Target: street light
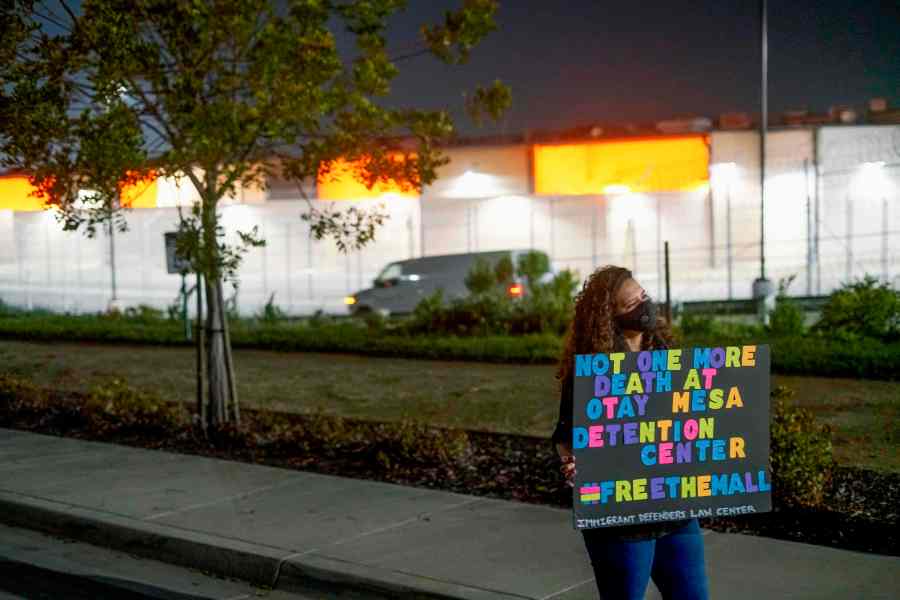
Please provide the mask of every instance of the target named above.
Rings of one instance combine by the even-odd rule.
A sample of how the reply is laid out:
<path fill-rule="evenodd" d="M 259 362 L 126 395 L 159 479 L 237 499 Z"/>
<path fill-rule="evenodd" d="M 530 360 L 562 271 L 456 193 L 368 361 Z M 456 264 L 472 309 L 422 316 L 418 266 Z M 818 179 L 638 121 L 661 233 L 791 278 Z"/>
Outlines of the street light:
<path fill-rule="evenodd" d="M 753 282 L 752 292 L 754 298 L 757 302 L 758 316 L 763 324 L 768 324 L 768 312 L 774 300 L 774 285 L 766 278 L 765 267 L 765 173 L 766 151 L 767 109 L 767 4 L 766 0 L 761 0 L 761 36 L 760 40 L 761 50 L 761 97 L 760 140 L 760 277 Z"/>

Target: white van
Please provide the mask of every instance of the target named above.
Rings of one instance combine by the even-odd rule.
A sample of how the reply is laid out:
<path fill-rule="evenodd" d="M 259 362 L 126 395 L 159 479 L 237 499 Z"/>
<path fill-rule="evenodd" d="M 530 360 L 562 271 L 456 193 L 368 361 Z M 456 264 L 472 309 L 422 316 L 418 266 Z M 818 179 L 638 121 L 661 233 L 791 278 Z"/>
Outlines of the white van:
<path fill-rule="evenodd" d="M 359 316 L 370 312 L 379 313 L 384 316 L 410 314 L 422 299 L 442 288 L 444 301 L 467 296 L 469 292 L 465 284 L 466 276 L 479 257 L 493 266 L 504 257 L 509 257 L 515 270 L 520 255 L 527 254 L 530 250 L 503 250 L 497 251 L 429 256 L 389 263 L 373 281 L 373 287 L 357 292 L 344 300 L 350 314 Z M 509 297 L 520 297 L 526 293 L 524 282 L 516 276 L 506 289 Z M 542 280 L 554 277 L 551 272 L 544 275 Z"/>

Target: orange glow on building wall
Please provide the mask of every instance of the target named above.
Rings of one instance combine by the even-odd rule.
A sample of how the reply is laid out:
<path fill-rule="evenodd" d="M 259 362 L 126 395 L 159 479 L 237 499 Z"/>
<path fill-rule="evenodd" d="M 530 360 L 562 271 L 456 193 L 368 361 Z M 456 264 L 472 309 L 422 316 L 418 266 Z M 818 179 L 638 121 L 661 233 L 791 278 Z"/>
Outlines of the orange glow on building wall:
<path fill-rule="evenodd" d="M 673 137 L 534 146 L 534 184 L 536 194 L 572 195 L 599 194 L 627 191 L 640 193 L 690 191 L 709 182 L 709 147 L 705 135 Z"/>
<path fill-rule="evenodd" d="M 29 183 L 27 176 L 14 175 L 0 177 L 0 210 L 9 209 L 16 211 L 40 211 L 45 209 L 44 199 L 30 195 L 37 189 Z M 152 174 L 143 179 L 126 183 L 121 187 L 120 196 L 122 205 L 133 208 L 155 208 L 157 204 L 158 185 L 156 175 Z"/>
<path fill-rule="evenodd" d="M 133 208 L 153 208 L 157 207 L 157 203 L 158 187 L 156 173 L 150 172 L 145 178 L 132 182 L 127 183 L 120 188 L 120 199 L 121 205 Z"/>
<path fill-rule="evenodd" d="M 44 199 L 29 195 L 37 189 L 30 184 L 27 177 L 23 176 L 4 176 L 0 178 L 0 210 L 4 209 L 18 211 L 39 211 L 44 209 Z"/>
<path fill-rule="evenodd" d="M 359 163 L 349 162 L 339 159 L 331 163 L 331 169 L 327 176 L 321 168 L 317 180 L 317 197 L 321 200 L 332 200 L 353 199 L 376 198 L 386 194 L 415 198 L 419 194 L 414 190 L 405 190 L 396 182 L 377 183 L 371 190 L 354 175 L 360 171 Z"/>

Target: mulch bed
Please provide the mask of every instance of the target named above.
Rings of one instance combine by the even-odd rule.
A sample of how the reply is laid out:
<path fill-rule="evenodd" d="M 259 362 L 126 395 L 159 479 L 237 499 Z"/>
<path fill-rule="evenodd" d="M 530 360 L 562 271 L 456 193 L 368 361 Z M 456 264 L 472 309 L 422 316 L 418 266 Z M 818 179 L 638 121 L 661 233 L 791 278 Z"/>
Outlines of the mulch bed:
<path fill-rule="evenodd" d="M 467 431 L 470 451 L 463 457 L 448 461 L 408 454 L 408 448 L 384 433 L 395 425 L 355 420 L 281 413 L 275 414 L 242 409 L 243 427 L 206 438 L 199 429 L 188 426 L 168 429 L 154 426 L 97 428 L 81 411 L 82 398 L 78 394 L 51 392 L 50 401 L 38 409 L 15 410 L 0 400 L 0 426 L 36 432 L 329 474 L 565 508 L 572 507 L 572 490 L 564 485 L 557 456 L 549 440 L 535 437 Z M 839 466 L 834 473 L 826 495 L 826 509 L 779 508 L 770 513 L 735 517 L 700 519 L 703 527 L 723 532 L 750 534 L 859 551 L 900 556 L 898 513 L 900 502 L 900 475 Z M 322 420 L 341 421 L 348 438 L 326 439 L 313 432 L 322 430 Z M 429 427 L 432 443 L 444 430 Z M 272 423 L 278 422 L 278 433 L 273 434 Z"/>

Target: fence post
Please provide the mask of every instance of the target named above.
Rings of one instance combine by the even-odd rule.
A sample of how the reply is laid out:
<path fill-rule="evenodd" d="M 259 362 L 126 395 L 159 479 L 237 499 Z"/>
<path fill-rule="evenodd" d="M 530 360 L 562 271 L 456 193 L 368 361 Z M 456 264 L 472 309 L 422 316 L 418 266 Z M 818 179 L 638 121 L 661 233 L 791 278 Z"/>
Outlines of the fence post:
<path fill-rule="evenodd" d="M 204 360 L 205 344 L 205 331 L 203 323 L 203 311 L 202 307 L 203 289 L 203 279 L 202 274 L 198 271 L 196 275 L 197 306 L 196 323 L 197 332 L 196 337 L 196 386 L 197 414 L 199 417 L 201 426 L 205 429 L 206 425 L 206 407 L 204 399 L 205 362 Z"/>
<path fill-rule="evenodd" d="M 814 260 L 814 256 L 812 243 L 812 212 L 809 175 L 809 160 L 804 157 L 804 177 L 806 193 L 806 237 L 807 255 L 806 278 L 806 295 L 812 296 L 812 269 Z"/>
<path fill-rule="evenodd" d="M 732 235 L 732 212 L 731 208 L 732 200 L 731 196 L 732 186 L 732 182 L 728 180 L 726 190 L 726 250 L 727 254 L 726 258 L 727 270 L 728 300 L 733 299 L 733 258 Z"/>
<path fill-rule="evenodd" d="M 292 248 L 291 225 L 289 222 L 286 226 L 285 253 L 285 275 L 289 310 L 294 313 L 293 304 L 293 300 L 291 280 L 292 272 Z"/>
<path fill-rule="evenodd" d="M 661 244 L 662 240 L 661 211 L 661 205 L 660 194 L 655 194 L 656 206 L 656 257 L 657 279 L 657 295 L 661 295 L 662 289 L 662 280 L 663 276 L 661 263 L 662 259 Z"/>
<path fill-rule="evenodd" d="M 312 301 L 313 297 L 313 284 L 312 273 L 311 273 L 313 265 L 312 252 L 313 247 L 312 245 L 313 233 L 310 228 L 307 232 L 307 295 L 309 300 Z"/>
<path fill-rule="evenodd" d="M 853 214 L 852 205 L 849 192 L 846 193 L 845 200 L 846 222 L 846 263 L 845 267 L 846 273 L 846 279 L 848 283 L 852 275 L 853 250 L 852 246 L 853 224 Z"/>
<path fill-rule="evenodd" d="M 425 257 L 425 245 L 426 241 L 425 236 L 425 222 L 424 198 L 420 196 L 418 203 L 419 213 L 419 257 Z"/>
<path fill-rule="evenodd" d="M 889 252 L 888 235 L 888 224 L 889 210 L 887 198 L 883 196 L 882 201 L 882 232 L 881 257 L 882 275 L 885 282 L 890 283 L 889 265 L 888 256 Z"/>
<path fill-rule="evenodd" d="M 592 259 L 592 270 L 597 269 L 597 200 L 592 196 L 590 201 L 591 211 L 591 237 Z"/>
<path fill-rule="evenodd" d="M 667 321 L 671 324 L 672 318 L 670 287 L 670 268 L 669 245 L 669 241 L 664 241 L 665 277 L 665 287 L 666 301 L 665 308 Z"/>

